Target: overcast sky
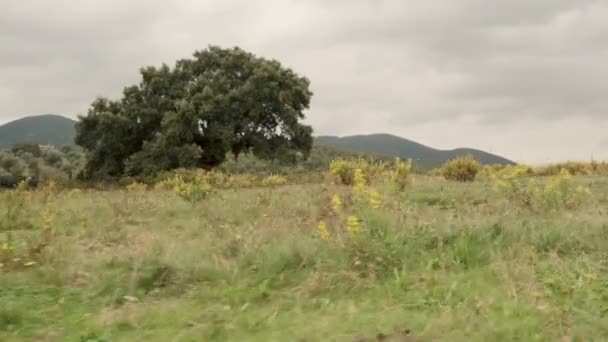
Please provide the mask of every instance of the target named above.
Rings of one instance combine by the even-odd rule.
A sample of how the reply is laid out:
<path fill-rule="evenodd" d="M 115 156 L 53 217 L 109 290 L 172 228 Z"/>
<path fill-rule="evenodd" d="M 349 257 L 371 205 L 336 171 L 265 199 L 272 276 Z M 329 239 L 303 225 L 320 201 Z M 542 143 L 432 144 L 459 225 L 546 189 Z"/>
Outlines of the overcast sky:
<path fill-rule="evenodd" d="M 520 162 L 539 163 L 569 159 L 608 159 L 608 1 L 578 0 L 520 0 L 500 1 L 478 0 L 215 0 L 98 0 L 0 0 L 0 124 L 27 115 L 54 113 L 72 117 L 85 112 L 96 96 L 118 97 L 124 86 L 138 82 L 138 69 L 145 65 L 169 64 L 211 44 L 226 47 L 238 46 L 262 56 L 276 59 L 310 79 L 314 95 L 307 119 L 317 134 L 343 135 L 389 132 L 438 148 L 473 147 L 500 154 Z"/>

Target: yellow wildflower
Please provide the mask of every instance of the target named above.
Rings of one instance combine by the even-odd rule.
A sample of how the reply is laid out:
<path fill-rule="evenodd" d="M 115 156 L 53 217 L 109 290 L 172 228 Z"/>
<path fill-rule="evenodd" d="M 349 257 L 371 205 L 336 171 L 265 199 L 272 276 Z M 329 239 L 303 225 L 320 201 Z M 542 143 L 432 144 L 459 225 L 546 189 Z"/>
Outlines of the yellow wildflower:
<path fill-rule="evenodd" d="M 52 226 L 53 218 L 51 211 L 48 208 L 43 212 L 42 217 L 43 222 L 42 226 L 42 230 L 44 231 L 48 231 L 50 230 Z"/>
<path fill-rule="evenodd" d="M 366 184 L 366 178 L 364 173 L 362 169 L 358 168 L 355 170 L 354 177 L 354 185 L 355 191 L 359 192 L 363 192 L 364 189 Z"/>
<path fill-rule="evenodd" d="M 288 179 L 282 176 L 278 175 L 272 175 L 262 179 L 262 186 L 267 187 L 272 187 L 284 185 L 288 184 Z"/>
<path fill-rule="evenodd" d="M 374 190 L 371 190 L 369 193 L 369 203 L 371 207 L 376 209 L 380 207 L 382 203 L 380 199 L 380 196 L 378 192 Z"/>
<path fill-rule="evenodd" d="M 355 237 L 359 235 L 360 231 L 360 225 L 359 220 L 357 217 L 353 216 L 349 216 L 347 219 L 347 229 L 351 236 Z"/>
<path fill-rule="evenodd" d="M 128 184 L 126 188 L 128 192 L 142 192 L 146 190 L 147 190 L 147 185 L 142 183 L 136 182 L 132 182 L 134 183 Z"/>
<path fill-rule="evenodd" d="M 182 195 L 186 194 L 188 191 L 188 185 L 180 176 L 176 176 L 174 184 L 174 190 L 177 194 Z"/>
<path fill-rule="evenodd" d="M 594 281 L 598 279 L 598 275 L 595 273 L 587 273 L 589 274 L 585 274 L 585 278 L 587 278 L 589 280 Z"/>
<path fill-rule="evenodd" d="M 342 212 L 343 204 L 342 200 L 339 195 L 334 195 L 331 200 L 332 210 L 333 210 L 335 214 L 339 214 Z"/>
<path fill-rule="evenodd" d="M 322 240 L 328 240 L 330 239 L 330 235 L 326 224 L 324 221 L 320 221 L 317 227 L 318 233 Z"/>

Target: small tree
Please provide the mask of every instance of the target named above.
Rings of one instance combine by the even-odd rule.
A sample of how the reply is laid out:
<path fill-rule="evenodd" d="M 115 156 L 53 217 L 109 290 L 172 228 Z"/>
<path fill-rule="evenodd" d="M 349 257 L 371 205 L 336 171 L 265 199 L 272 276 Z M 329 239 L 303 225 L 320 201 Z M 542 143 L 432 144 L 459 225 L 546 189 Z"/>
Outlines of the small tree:
<path fill-rule="evenodd" d="M 260 158 L 290 160 L 299 153 L 307 156 L 312 146 L 312 128 L 299 122 L 304 118 L 303 111 L 308 108 L 312 94 L 307 79 L 282 66 L 279 62 L 261 58 L 237 48 L 229 49 L 211 47 L 194 53 L 194 58 L 179 60 L 173 68 L 166 66 L 141 68 L 141 84 L 125 88 L 122 99 L 116 101 L 100 98 L 94 102 L 86 116 L 80 116 L 76 128 L 76 143 L 85 149 L 87 157 L 85 177 L 146 174 L 183 167 L 199 167 L 210 169 L 220 165 L 225 159 L 228 152 L 238 158 L 239 154 L 251 152 Z"/>
<path fill-rule="evenodd" d="M 448 180 L 463 182 L 470 182 L 474 181 L 477 174 L 482 168 L 480 162 L 476 160 L 471 154 L 465 156 L 459 157 L 449 161 L 444 164 L 441 169 L 441 172 L 445 179 Z"/>
<path fill-rule="evenodd" d="M 24 154 L 25 153 L 29 153 L 35 157 L 39 157 L 42 153 L 42 150 L 41 150 L 39 145 L 35 143 L 27 142 L 18 142 L 14 144 L 14 145 L 11 149 L 12 152 L 16 155 Z"/>

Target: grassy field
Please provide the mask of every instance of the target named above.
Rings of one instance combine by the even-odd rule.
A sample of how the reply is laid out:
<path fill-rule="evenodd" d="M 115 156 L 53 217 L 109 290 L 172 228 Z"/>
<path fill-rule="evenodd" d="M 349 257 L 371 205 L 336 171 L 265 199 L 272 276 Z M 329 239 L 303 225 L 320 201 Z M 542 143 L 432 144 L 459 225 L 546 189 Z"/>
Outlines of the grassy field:
<path fill-rule="evenodd" d="M 289 185 L 265 188 L 217 190 L 200 202 L 189 203 L 171 190 L 0 192 L 0 341 L 351 341 L 355 340 L 432 341 L 608 341 L 608 177 L 573 177 L 572 182 L 592 189 L 575 207 L 530 207 L 496 190 L 492 180 L 465 184 L 418 176 L 405 192 L 394 192 L 385 184 L 374 185 L 379 194 L 353 194 L 353 188 L 329 184 Z M 337 195 L 342 202 L 332 204 Z"/>

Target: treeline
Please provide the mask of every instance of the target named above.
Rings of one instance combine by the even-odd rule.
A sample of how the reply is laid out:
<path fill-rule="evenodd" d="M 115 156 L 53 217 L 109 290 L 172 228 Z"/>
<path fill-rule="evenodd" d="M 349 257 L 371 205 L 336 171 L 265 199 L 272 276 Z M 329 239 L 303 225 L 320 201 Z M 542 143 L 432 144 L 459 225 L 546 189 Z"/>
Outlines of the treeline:
<path fill-rule="evenodd" d="M 19 143 L 9 149 L 0 150 L 0 188 L 13 188 L 20 182 L 25 181 L 31 186 L 51 182 L 65 186 L 93 186 L 128 183 L 135 181 L 150 184 L 157 182 L 159 178 L 166 178 L 171 171 L 162 172 L 157 174 L 134 177 L 127 174 L 92 181 L 83 176 L 85 161 L 85 154 L 81 149 L 71 146 L 56 148 L 30 143 Z M 333 160 L 363 160 L 371 163 L 380 162 L 393 162 L 395 157 L 343 151 L 335 148 L 323 146 L 313 146 L 308 157 L 293 161 L 287 161 L 280 159 L 263 159 L 251 154 L 241 154 L 237 160 L 234 156 L 228 155 L 225 160 L 216 170 L 228 175 L 248 175 L 262 177 L 273 175 L 292 176 L 301 176 L 305 174 L 319 174 L 327 171 Z M 544 176 L 557 175 L 563 168 L 573 175 L 608 175 L 608 162 L 567 162 L 534 168 L 519 164 L 518 168 L 528 168 L 527 174 L 533 176 Z M 482 177 L 507 170 L 512 167 L 501 165 L 479 165 L 477 170 Z M 414 164 L 412 168 L 412 173 L 426 173 Z M 427 173 L 431 175 L 442 175 L 442 170 L 438 169 Z"/>
<path fill-rule="evenodd" d="M 20 181 L 25 181 L 34 186 L 40 183 L 46 183 L 52 181 L 58 184 L 79 186 L 83 184 L 83 173 L 85 162 L 85 155 L 82 150 L 71 146 L 66 146 L 59 148 L 47 147 L 31 143 L 20 143 L 9 149 L 0 150 L 0 188 L 14 188 Z M 258 158 L 252 154 L 243 154 L 237 159 L 233 156 L 227 156 L 225 161 L 217 170 L 229 174 L 249 174 L 258 176 L 279 175 L 292 175 L 300 173 L 322 172 L 327 170 L 332 160 L 341 159 L 362 159 L 370 161 L 393 161 L 392 157 L 342 151 L 330 147 L 320 146 L 314 146 L 308 158 L 289 162 L 280 159 L 270 160 Z M 155 181 L 158 175 L 149 175 L 137 177 L 129 177 L 125 175 L 96 180 L 96 182 L 111 183 L 120 183 L 125 179 L 130 180 L 134 179 L 146 183 Z M 90 179 L 85 182 L 90 183 Z"/>
<path fill-rule="evenodd" d="M 217 169 L 223 172 L 230 174 L 242 174 L 246 173 L 260 175 L 281 174 L 283 175 L 303 172 L 326 171 L 333 160 L 340 159 L 363 159 L 369 161 L 394 161 L 394 157 L 360 153 L 346 151 L 324 146 L 313 146 L 308 158 L 292 162 L 287 162 L 279 160 L 269 160 L 258 158 L 251 154 L 241 155 L 238 160 L 231 156 L 227 156 L 226 161 Z"/>
<path fill-rule="evenodd" d="M 81 171 L 84 164 L 84 156 L 79 149 L 69 146 L 65 146 L 58 149 L 48 146 L 42 146 L 37 144 L 24 142 L 16 144 L 10 149 L 0 150 L 0 188 L 13 188 L 20 182 L 25 181 L 30 185 L 35 186 L 39 183 L 46 183 L 50 181 L 60 184 L 66 185 L 76 180 L 77 174 Z"/>

